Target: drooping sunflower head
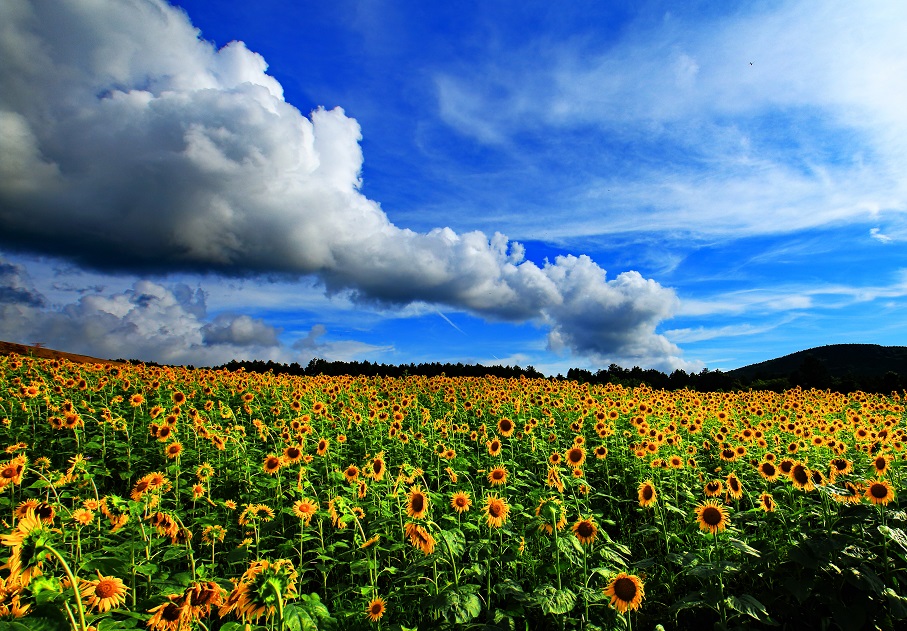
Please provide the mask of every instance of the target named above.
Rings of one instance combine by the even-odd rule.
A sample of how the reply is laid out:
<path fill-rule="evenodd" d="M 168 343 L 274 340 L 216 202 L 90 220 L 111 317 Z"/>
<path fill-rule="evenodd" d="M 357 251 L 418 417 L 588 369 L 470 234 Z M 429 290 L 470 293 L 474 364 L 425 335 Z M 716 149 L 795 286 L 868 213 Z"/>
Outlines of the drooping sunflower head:
<path fill-rule="evenodd" d="M 775 512 L 776 506 L 772 495 L 768 493 L 764 492 L 760 495 L 760 505 L 762 510 L 766 512 Z"/>
<path fill-rule="evenodd" d="M 743 496 L 743 490 L 741 482 L 735 473 L 731 472 L 726 479 L 728 494 L 733 498 L 737 500 L 741 499 Z"/>
<path fill-rule="evenodd" d="M 634 610 L 638 609 L 644 597 L 644 583 L 639 577 L 622 572 L 611 579 L 608 585 L 604 590 L 604 594 L 610 598 L 610 606 L 616 609 L 621 613 L 625 613 L 629 610 Z"/>
<path fill-rule="evenodd" d="M 413 546 L 421 550 L 425 555 L 429 555 L 433 553 L 436 543 L 432 535 L 421 525 L 410 522 L 405 525 L 405 533 Z"/>
<path fill-rule="evenodd" d="M 535 513 L 542 521 L 539 526 L 539 530 L 543 530 L 549 535 L 554 533 L 554 530 L 561 530 L 567 525 L 567 513 L 566 508 L 561 500 L 555 497 L 550 497 L 540 501 Z"/>

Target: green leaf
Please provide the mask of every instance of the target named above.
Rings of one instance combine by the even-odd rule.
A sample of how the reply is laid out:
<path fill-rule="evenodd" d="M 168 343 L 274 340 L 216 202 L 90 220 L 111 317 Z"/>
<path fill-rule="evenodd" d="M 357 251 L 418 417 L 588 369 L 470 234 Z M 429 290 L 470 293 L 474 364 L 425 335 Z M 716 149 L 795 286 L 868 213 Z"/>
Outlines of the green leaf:
<path fill-rule="evenodd" d="M 728 606 L 737 611 L 744 613 L 761 622 L 769 621 L 770 617 L 764 605 L 754 597 L 748 594 L 738 597 L 731 595 L 725 600 Z"/>
<path fill-rule="evenodd" d="M 728 540 L 731 546 L 746 554 L 757 558 L 761 558 L 761 553 L 756 549 L 750 546 L 746 543 L 742 541 L 735 538 L 729 538 Z"/>
<path fill-rule="evenodd" d="M 882 534 L 899 545 L 904 551 L 907 551 L 907 534 L 901 528 L 892 528 L 885 525 L 881 525 L 877 528 Z"/>
<path fill-rule="evenodd" d="M 896 593 L 892 588 L 888 587 L 882 592 L 888 601 L 891 614 L 895 619 L 903 619 L 907 618 L 907 599 Z"/>
<path fill-rule="evenodd" d="M 477 594 L 479 585 L 469 584 L 461 587 L 448 589 L 440 593 L 435 600 L 435 608 L 444 616 L 445 620 L 454 624 L 462 625 L 476 618 L 481 612 L 481 601 Z"/>
<path fill-rule="evenodd" d="M 570 612 L 574 607 L 576 603 L 576 595 L 570 590 L 566 588 L 559 590 L 550 585 L 546 585 L 537 589 L 533 594 L 533 599 L 540 607 L 545 614 L 550 614 L 561 615 Z"/>

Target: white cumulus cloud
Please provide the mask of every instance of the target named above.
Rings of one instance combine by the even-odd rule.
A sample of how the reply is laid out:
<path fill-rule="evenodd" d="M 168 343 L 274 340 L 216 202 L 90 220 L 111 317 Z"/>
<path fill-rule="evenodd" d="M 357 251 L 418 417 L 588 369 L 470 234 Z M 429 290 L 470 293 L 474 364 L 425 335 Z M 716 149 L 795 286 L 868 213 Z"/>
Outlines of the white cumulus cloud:
<path fill-rule="evenodd" d="M 89 268 L 131 273 L 208 272 L 237 276 L 268 274 L 318 277 L 329 292 L 343 292 L 368 305 L 399 306 L 420 302 L 445 305 L 491 319 L 541 322 L 549 325 L 551 345 L 610 359 L 642 357 L 668 363 L 679 362 L 680 351 L 655 329 L 676 308 L 675 292 L 629 271 L 608 281 L 604 270 L 587 257 L 561 257 L 543 266 L 524 260 L 522 247 L 500 234 L 462 233 L 441 227 L 423 234 L 393 225 L 378 204 L 360 193 L 362 157 L 360 125 L 341 109 L 318 109 L 307 116 L 285 101 L 280 84 L 268 74 L 266 60 L 237 41 L 219 49 L 201 38 L 185 13 L 160 0 L 62 0 L 50 4 L 11 0 L 0 5 L 0 193 L 0 246 L 63 257 Z M 275 349 L 276 332 L 247 319 L 193 321 L 191 305 L 160 285 L 139 282 L 131 292 L 107 297 L 87 296 L 70 308 L 72 321 L 102 323 L 158 346 L 173 338 L 191 346 Z M 680 67 L 682 78 L 696 79 L 692 61 Z M 103 338 L 88 336 L 103 347 Z"/>

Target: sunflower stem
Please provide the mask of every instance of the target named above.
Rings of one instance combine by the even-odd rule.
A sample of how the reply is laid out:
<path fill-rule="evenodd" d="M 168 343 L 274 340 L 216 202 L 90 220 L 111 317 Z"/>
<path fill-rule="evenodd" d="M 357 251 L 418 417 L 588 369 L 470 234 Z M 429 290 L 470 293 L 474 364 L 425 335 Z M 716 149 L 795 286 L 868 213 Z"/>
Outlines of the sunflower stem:
<path fill-rule="evenodd" d="M 61 554 L 53 547 L 45 543 L 41 546 L 54 557 L 62 567 L 66 575 L 70 582 L 74 592 L 77 607 L 79 615 L 79 627 L 80 631 L 87 631 L 84 608 L 79 588 L 78 580 L 74 575 L 68 564 Z"/>

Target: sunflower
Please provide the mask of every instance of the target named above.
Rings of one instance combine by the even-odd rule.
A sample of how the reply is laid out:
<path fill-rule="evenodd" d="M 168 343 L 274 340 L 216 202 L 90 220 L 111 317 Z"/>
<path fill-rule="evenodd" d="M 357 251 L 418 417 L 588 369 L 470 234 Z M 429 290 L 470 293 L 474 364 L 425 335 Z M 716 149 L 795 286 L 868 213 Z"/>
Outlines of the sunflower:
<path fill-rule="evenodd" d="M 327 453 L 329 446 L 329 439 L 325 438 L 321 438 L 317 444 L 316 452 L 318 456 L 323 456 Z"/>
<path fill-rule="evenodd" d="M 704 493 L 706 497 L 717 497 L 721 495 L 723 491 L 723 483 L 719 480 L 711 480 L 704 485 Z"/>
<path fill-rule="evenodd" d="M 169 600 L 149 610 L 148 613 L 153 614 L 146 623 L 146 626 L 153 631 L 178 631 L 188 628 L 190 615 L 188 609 L 174 601 L 181 600 L 181 594 L 171 594 L 168 598 Z"/>
<path fill-rule="evenodd" d="M 512 420 L 503 416 L 498 422 L 497 425 L 498 432 L 505 437 L 509 437 L 513 434 L 515 430 L 515 426 Z"/>
<path fill-rule="evenodd" d="M 647 507 L 654 505 L 657 499 L 657 494 L 652 480 L 646 480 L 638 486 L 638 497 L 640 506 Z"/>
<path fill-rule="evenodd" d="M 118 607 L 125 602 L 125 596 L 128 589 L 124 584 L 121 579 L 110 576 L 102 576 L 98 570 L 98 580 L 81 580 L 80 595 L 86 604 L 101 613 L 105 612 Z"/>
<path fill-rule="evenodd" d="M 28 585 L 32 578 L 42 574 L 41 564 L 48 554 L 44 549 L 44 545 L 49 542 L 53 532 L 45 526 L 32 510 L 28 510 L 25 516 L 17 522 L 15 530 L 11 534 L 0 535 L 0 544 L 11 548 L 9 559 L 2 567 L 9 570 L 9 576 L 8 581 L 14 580 L 24 587 Z"/>
<path fill-rule="evenodd" d="M 795 463 L 791 469 L 789 475 L 789 477 L 796 488 L 807 492 L 813 490 L 814 486 L 810 475 L 810 471 L 803 463 Z"/>
<path fill-rule="evenodd" d="M 765 459 L 764 461 L 760 462 L 757 468 L 761 477 L 768 481 L 773 481 L 777 479 L 779 474 L 778 468 L 771 462 Z"/>
<path fill-rule="evenodd" d="M 292 563 L 284 558 L 273 562 L 262 560 L 253 561 L 249 568 L 243 575 L 223 606 L 218 610 L 221 617 L 232 611 L 238 617 L 246 617 L 256 621 L 264 614 L 267 619 L 274 615 L 279 606 L 278 593 L 284 603 L 297 595 L 296 583 L 297 574 Z"/>
<path fill-rule="evenodd" d="M 201 482 L 207 481 L 214 476 L 214 468 L 209 462 L 205 462 L 197 467 L 196 473 L 197 479 Z"/>
<path fill-rule="evenodd" d="M 608 452 L 608 448 L 604 445 L 600 445 L 593 450 L 597 459 L 603 459 L 607 457 Z"/>
<path fill-rule="evenodd" d="M 577 521 L 572 527 L 572 531 L 581 544 L 589 544 L 593 543 L 597 535 L 597 526 L 592 518 L 585 518 Z"/>
<path fill-rule="evenodd" d="M 488 454 L 494 457 L 497 456 L 501 453 L 502 447 L 501 441 L 498 438 L 494 438 L 486 443 Z"/>
<path fill-rule="evenodd" d="M 567 450 L 567 451 L 564 455 L 564 459 L 571 468 L 576 469 L 582 466 L 586 458 L 586 453 L 584 448 L 580 446 L 574 446 Z"/>
<path fill-rule="evenodd" d="M 889 465 L 893 459 L 892 455 L 884 454 L 880 454 L 875 456 L 872 462 L 872 467 L 877 477 L 883 477 L 888 471 Z"/>
<path fill-rule="evenodd" d="M 285 448 L 283 454 L 283 459 L 286 464 L 296 464 L 302 459 L 303 453 L 301 448 L 296 445 L 290 445 Z"/>
<path fill-rule="evenodd" d="M 638 609 L 644 597 L 644 584 L 640 578 L 636 576 L 621 572 L 611 579 L 603 593 L 610 598 L 610 606 L 616 609 L 621 613 L 625 613 L 629 610 L 634 610 Z"/>
<path fill-rule="evenodd" d="M 410 489 L 407 499 L 407 505 L 406 512 L 408 516 L 417 519 L 421 519 L 425 518 L 428 512 L 429 504 L 429 498 L 422 490 L 420 486 L 416 485 Z"/>
<path fill-rule="evenodd" d="M 487 519 L 487 523 L 489 527 L 496 528 L 501 527 L 506 521 L 510 508 L 505 499 L 492 494 L 485 497 L 485 507 L 484 511 Z"/>
<path fill-rule="evenodd" d="M 695 510 L 700 530 L 714 534 L 725 529 L 729 521 L 729 516 L 727 510 L 724 506 L 713 500 L 709 500 L 699 505 Z"/>
<path fill-rule="evenodd" d="M 343 474 L 345 479 L 348 483 L 352 483 L 356 481 L 359 477 L 360 471 L 358 467 L 354 465 L 350 465 L 344 470 Z"/>
<path fill-rule="evenodd" d="M 545 530 L 549 535 L 554 533 L 554 530 L 561 530 L 566 526 L 567 520 L 567 511 L 560 499 L 553 497 L 540 501 L 535 513 L 537 517 L 541 518 L 542 522 L 539 526 L 539 530 Z"/>
<path fill-rule="evenodd" d="M 71 516 L 73 520 L 77 523 L 81 525 L 86 525 L 90 523 L 94 520 L 94 514 L 93 512 L 83 508 L 78 508 L 73 511 Z"/>
<path fill-rule="evenodd" d="M 760 504 L 763 511 L 768 512 L 775 512 L 776 508 L 776 505 L 771 494 L 764 492 L 760 495 Z"/>
<path fill-rule="evenodd" d="M 219 607 L 223 605 L 226 591 L 216 583 L 212 581 L 195 582 L 185 590 L 183 597 L 184 607 L 188 608 L 191 616 L 195 618 L 206 617 L 209 613 L 212 607 Z"/>
<path fill-rule="evenodd" d="M 895 495 L 890 483 L 886 480 L 880 480 L 867 483 L 865 493 L 865 497 L 874 504 L 879 505 L 886 505 L 894 499 Z"/>
<path fill-rule="evenodd" d="M 434 550 L 436 542 L 432 535 L 424 528 L 417 524 L 411 522 L 406 524 L 405 529 L 405 534 L 410 540 L 413 546 L 421 550 L 426 555 L 432 554 Z"/>
<path fill-rule="evenodd" d="M 549 468 L 547 473 L 546 484 L 549 487 L 557 488 L 559 492 L 563 493 L 564 489 L 564 485 L 561 479 L 559 468 L 555 466 Z"/>
<path fill-rule="evenodd" d="M 829 480 L 833 483 L 836 477 L 840 475 L 848 475 L 852 470 L 852 463 L 848 460 L 844 458 L 833 458 L 829 464 Z"/>
<path fill-rule="evenodd" d="M 560 452 L 553 452 L 548 459 L 549 463 L 553 466 L 557 466 L 561 463 L 562 459 Z"/>
<path fill-rule="evenodd" d="M 384 614 L 386 610 L 386 603 L 384 599 L 380 597 L 375 597 L 369 602 L 365 612 L 365 615 L 373 622 L 378 622 Z"/>
<path fill-rule="evenodd" d="M 383 479 L 386 469 L 386 465 L 383 457 L 385 452 L 381 452 L 373 458 L 367 469 L 367 477 L 368 477 L 375 481 L 380 481 Z"/>
<path fill-rule="evenodd" d="M 683 468 L 684 464 L 684 460 L 678 455 L 673 455 L 668 461 L 668 466 L 673 469 L 678 469 Z"/>
<path fill-rule="evenodd" d="M 293 514 L 304 521 L 304 525 L 308 526 L 318 509 L 318 505 L 315 501 L 305 498 L 295 502 L 292 508 Z"/>
<path fill-rule="evenodd" d="M 508 473 L 505 467 L 498 466 L 492 469 L 487 475 L 489 482 L 492 486 L 496 486 L 506 484 Z"/>
<path fill-rule="evenodd" d="M 165 449 L 165 454 L 168 459 L 174 459 L 178 457 L 182 451 L 183 447 L 181 443 L 177 441 L 175 441 L 167 445 Z"/>
<path fill-rule="evenodd" d="M 451 506 L 456 512 L 461 513 L 467 512 L 470 508 L 472 503 L 469 494 L 463 491 L 458 491 L 451 497 Z"/>
<path fill-rule="evenodd" d="M 274 475 L 278 472 L 282 465 L 281 459 L 277 456 L 273 454 L 269 454 L 264 459 L 262 467 L 264 472 L 269 475 Z"/>
<path fill-rule="evenodd" d="M 726 477 L 727 492 L 733 499 L 738 500 L 743 497 L 743 490 L 741 482 L 734 472 L 732 472 Z"/>

